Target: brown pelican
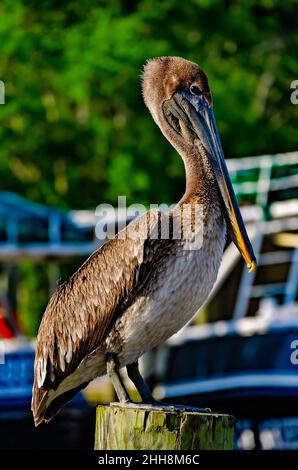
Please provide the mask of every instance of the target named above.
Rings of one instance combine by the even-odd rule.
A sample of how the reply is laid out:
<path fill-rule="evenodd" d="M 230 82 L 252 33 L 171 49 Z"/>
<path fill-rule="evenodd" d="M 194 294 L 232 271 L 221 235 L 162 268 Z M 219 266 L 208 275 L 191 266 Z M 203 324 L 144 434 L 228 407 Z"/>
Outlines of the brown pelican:
<path fill-rule="evenodd" d="M 67 282 L 58 287 L 50 300 L 43 317 L 37 338 L 32 405 L 35 424 L 49 421 L 67 401 L 96 377 L 108 373 L 121 403 L 128 404 L 130 400 L 118 370 L 125 366 L 144 403 L 152 403 L 152 396 L 138 370 L 138 358 L 145 352 L 162 343 L 189 321 L 206 300 L 216 279 L 225 244 L 226 228 L 251 271 L 256 267 L 256 261 L 240 213 L 227 170 L 213 113 L 211 93 L 205 73 L 196 64 L 178 57 L 162 57 L 147 61 L 143 74 L 143 92 L 144 100 L 158 126 L 183 159 L 186 175 L 186 190 L 180 202 L 167 214 L 157 210 L 149 211 L 136 219 L 92 255 Z M 169 236 L 163 238 L 161 228 L 164 221 L 170 224 Z M 181 237 L 173 236 L 176 226 L 181 228 Z M 193 249 L 193 242 L 200 239 L 200 244 Z M 194 223 L 198 212 L 200 223 Z"/>

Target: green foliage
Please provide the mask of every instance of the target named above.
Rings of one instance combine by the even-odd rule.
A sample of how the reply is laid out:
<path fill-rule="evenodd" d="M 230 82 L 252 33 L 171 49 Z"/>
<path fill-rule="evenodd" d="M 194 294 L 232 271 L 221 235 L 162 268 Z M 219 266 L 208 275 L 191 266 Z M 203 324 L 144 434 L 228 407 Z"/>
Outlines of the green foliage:
<path fill-rule="evenodd" d="M 56 0 L 3 0 L 0 4 L 0 78 L 6 85 L 6 104 L 0 107 L 0 188 L 17 192 L 35 201 L 64 208 L 94 208 L 101 202 L 116 203 L 118 194 L 127 194 L 128 202 L 155 203 L 178 201 L 184 190 L 184 172 L 182 163 L 149 116 L 141 97 L 140 78 L 142 66 L 148 58 L 161 55 L 179 55 L 199 63 L 208 74 L 213 93 L 216 115 L 225 153 L 228 157 L 283 152 L 297 149 L 297 107 L 290 103 L 290 83 L 298 77 L 297 54 L 298 46 L 297 23 L 297 1 L 261 0 L 234 1 L 230 0 L 165 0 L 161 1 L 145 0 L 67 0 L 63 2 Z M 22 267 L 23 286 L 19 294 L 27 331 L 34 331 L 34 319 L 41 312 L 47 296 L 45 272 L 36 273 L 30 263 Z M 26 312 L 32 315 L 32 319 L 26 318 Z"/>
<path fill-rule="evenodd" d="M 298 43 L 296 23 L 297 2 L 272 0 L 255 1 L 191 0 L 186 4 L 177 0 L 151 1 L 147 0 L 133 1 L 48 1 L 3 0 L 0 5 L 1 77 L 6 86 L 6 104 L 0 108 L 0 179 L 2 187 L 16 191 L 37 201 L 67 208 L 92 208 L 102 201 L 114 203 L 118 194 L 128 194 L 128 202 L 171 202 L 180 198 L 184 185 L 183 166 L 150 118 L 142 101 L 139 76 L 143 63 L 150 57 L 161 55 L 180 55 L 200 63 L 209 75 L 214 97 L 216 114 L 225 152 L 228 157 L 292 150 L 296 148 L 297 108 L 290 103 L 290 82 L 298 77 L 296 54 Z"/>
<path fill-rule="evenodd" d="M 17 311 L 18 315 L 18 328 L 32 337 L 36 333 L 43 311 L 47 303 L 49 292 L 47 275 L 47 271 L 44 264 L 29 261 L 24 261 L 20 264 L 18 298 L 18 307 Z"/>

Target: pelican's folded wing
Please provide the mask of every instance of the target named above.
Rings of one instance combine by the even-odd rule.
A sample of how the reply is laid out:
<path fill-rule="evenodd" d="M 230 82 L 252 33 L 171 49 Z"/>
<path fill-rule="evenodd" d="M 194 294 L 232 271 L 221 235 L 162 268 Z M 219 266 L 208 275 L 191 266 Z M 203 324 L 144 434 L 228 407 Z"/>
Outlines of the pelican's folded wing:
<path fill-rule="evenodd" d="M 146 213 L 134 221 L 113 239 L 109 241 L 93 254 L 89 258 L 71 278 L 57 289 L 50 300 L 41 322 L 37 338 L 34 372 L 34 380 L 32 402 L 32 410 L 36 423 L 40 422 L 40 407 L 43 402 L 43 407 L 49 391 L 56 390 L 63 380 L 75 371 L 83 359 L 99 347 L 109 332 L 115 320 L 119 315 L 133 300 L 145 283 L 155 264 L 167 248 L 167 240 L 160 240 L 155 236 L 156 230 L 160 223 L 161 213 L 157 210 Z"/>

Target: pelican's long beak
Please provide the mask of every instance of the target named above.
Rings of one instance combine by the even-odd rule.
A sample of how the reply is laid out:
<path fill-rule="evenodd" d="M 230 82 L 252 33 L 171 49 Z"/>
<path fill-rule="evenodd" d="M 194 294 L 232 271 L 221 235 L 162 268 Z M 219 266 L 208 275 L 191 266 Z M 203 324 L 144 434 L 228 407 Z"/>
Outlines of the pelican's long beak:
<path fill-rule="evenodd" d="M 177 92 L 173 97 L 176 102 L 186 115 L 186 119 L 183 123 L 194 132 L 203 145 L 208 154 L 222 198 L 225 217 L 229 234 L 245 261 L 250 272 L 254 270 L 257 264 L 253 249 L 247 234 L 228 172 L 217 128 L 212 107 L 203 96 L 194 96 L 189 92 L 184 91 L 182 92 Z"/>

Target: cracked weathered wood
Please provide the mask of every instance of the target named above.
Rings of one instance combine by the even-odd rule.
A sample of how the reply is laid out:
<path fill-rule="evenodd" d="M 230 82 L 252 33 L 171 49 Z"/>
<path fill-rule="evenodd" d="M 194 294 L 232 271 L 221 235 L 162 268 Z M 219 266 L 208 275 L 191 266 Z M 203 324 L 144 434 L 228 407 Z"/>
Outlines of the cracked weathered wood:
<path fill-rule="evenodd" d="M 98 405 L 96 413 L 95 450 L 228 450 L 233 448 L 233 439 L 235 419 L 231 416 L 222 414 L 210 413 L 188 412 L 158 411 L 149 411 L 138 408 L 125 409 L 103 405 Z"/>

